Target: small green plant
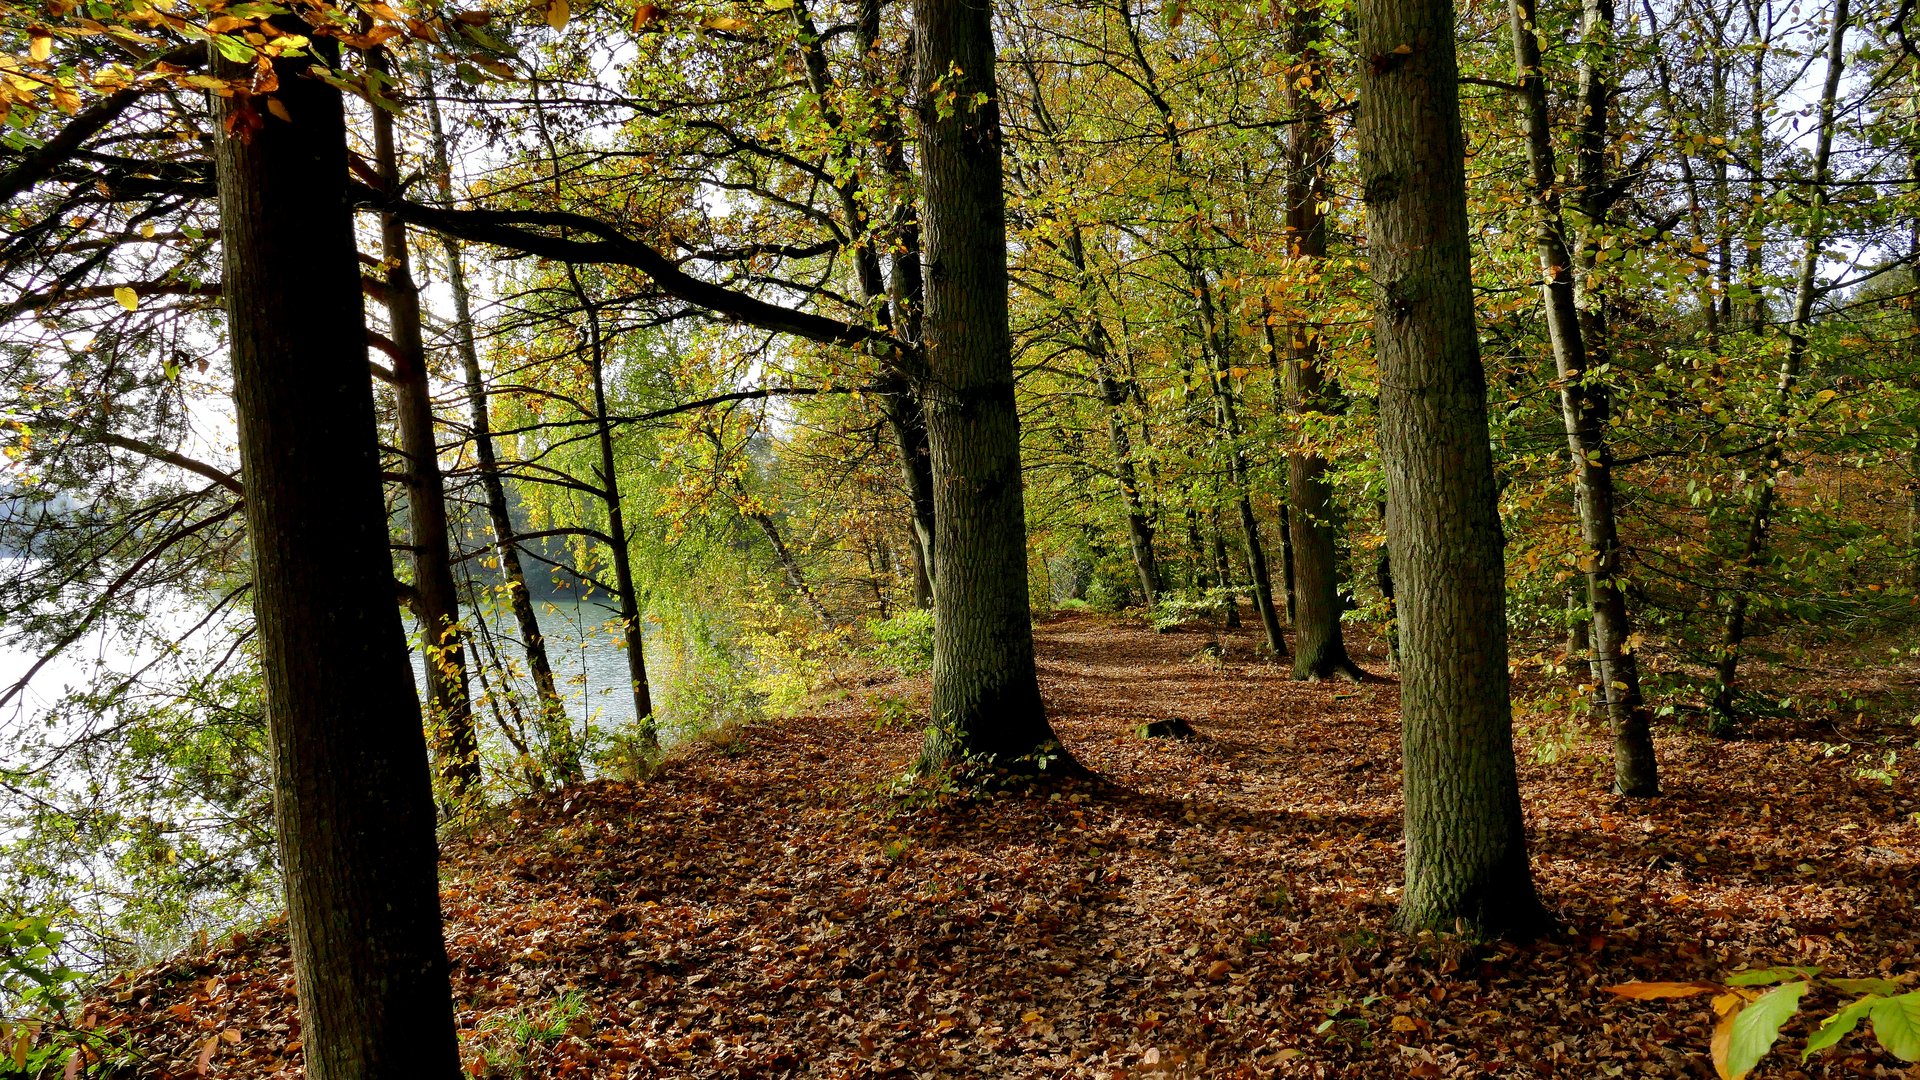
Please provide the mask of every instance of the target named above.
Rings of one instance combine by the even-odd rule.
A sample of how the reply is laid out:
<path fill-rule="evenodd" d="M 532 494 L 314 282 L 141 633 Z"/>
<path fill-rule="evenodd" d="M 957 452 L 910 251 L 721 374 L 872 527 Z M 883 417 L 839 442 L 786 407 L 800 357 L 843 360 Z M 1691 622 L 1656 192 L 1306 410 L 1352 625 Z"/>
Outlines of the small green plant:
<path fill-rule="evenodd" d="M 543 1009 L 528 1007 L 515 1008 L 482 1023 L 476 1033 L 479 1045 L 476 1075 L 518 1078 L 535 1076 L 528 1059 L 542 1046 L 554 1043 L 571 1034 L 581 1035 L 591 1028 L 592 1019 L 584 994 L 568 990 Z"/>
<path fill-rule="evenodd" d="M 886 694 L 879 694 L 869 699 L 869 706 L 873 709 L 872 728 L 876 733 L 893 729 L 919 726 L 920 719 L 911 702 L 907 698 Z"/>
<path fill-rule="evenodd" d="M 866 627 L 874 643 L 869 655 L 882 664 L 906 675 L 923 674 L 932 668 L 934 648 L 934 613 L 930 610 L 915 609 L 901 612 L 889 618 L 869 620 Z"/>
<path fill-rule="evenodd" d="M 1819 967 L 1793 966 L 1738 972 L 1722 982 L 1633 982 L 1605 988 L 1615 995 L 1635 1000 L 1682 998 L 1711 994 L 1716 1021 L 1710 1051 L 1719 1074 L 1728 1080 L 1742 1080 L 1778 1041 L 1782 1027 L 1800 1012 L 1802 1001 L 1811 991 L 1849 1000 L 1820 1021 L 1800 1054 L 1802 1062 L 1842 1041 L 1865 1021 L 1882 1048 L 1904 1062 L 1920 1061 L 1920 991 L 1905 991 L 1901 980 L 1882 978 L 1840 978 L 1824 975 Z"/>

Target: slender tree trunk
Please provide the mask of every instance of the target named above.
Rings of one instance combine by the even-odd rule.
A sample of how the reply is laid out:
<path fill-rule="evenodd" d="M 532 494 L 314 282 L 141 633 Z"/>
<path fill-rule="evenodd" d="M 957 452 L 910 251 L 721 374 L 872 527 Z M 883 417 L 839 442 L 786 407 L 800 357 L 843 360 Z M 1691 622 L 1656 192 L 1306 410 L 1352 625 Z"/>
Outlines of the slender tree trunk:
<path fill-rule="evenodd" d="M 926 278 L 923 335 L 927 362 L 926 415 L 934 480 L 935 647 L 931 723 L 923 751 L 923 765 L 941 770 L 971 759 L 1018 772 L 1071 765 L 1046 718 L 1037 683 L 1031 628 L 1019 432 L 1007 305 L 1006 232 L 1001 160 L 1002 141 L 990 5 L 966 0 L 915 0 L 914 13 Z"/>
<path fill-rule="evenodd" d="M 906 486 L 911 514 L 909 537 L 910 560 L 913 567 L 913 592 L 915 606 L 924 610 L 933 606 L 935 589 L 932 557 L 935 513 L 933 469 L 926 421 L 919 392 L 904 388 L 885 397 L 883 407 L 894 436 L 903 479 Z"/>
<path fill-rule="evenodd" d="M 1225 540 L 1225 530 L 1217 509 L 1212 509 L 1210 515 L 1212 552 L 1214 561 L 1214 570 L 1222 591 L 1221 606 L 1224 624 L 1228 628 L 1240 628 L 1242 622 Z"/>
<path fill-rule="evenodd" d="M 1380 371 L 1380 432 L 1402 656 L 1403 757 L 1407 880 L 1396 922 L 1405 929 L 1461 930 L 1477 936 L 1530 933 L 1546 921 L 1532 881 L 1518 790 L 1510 717 L 1503 544 L 1473 301 L 1453 15 L 1451 0 L 1361 0 L 1357 13 L 1361 84 L 1357 129 L 1375 300 L 1374 336 Z"/>
<path fill-rule="evenodd" d="M 460 242 L 450 237 L 441 238 L 454 305 L 457 352 L 461 361 L 473 445 L 496 553 L 535 688 L 541 714 L 543 769 L 563 784 L 579 781 L 583 777 L 579 747 L 559 692 L 520 555 L 491 430 L 488 393 L 477 353 L 469 291 Z M 434 167 L 441 204 L 453 207 L 452 173 L 436 90 L 428 86 L 427 103 L 433 138 Z"/>
<path fill-rule="evenodd" d="M 1570 256 L 1558 192 L 1551 124 L 1537 38 L 1534 0 L 1511 0 L 1511 33 L 1526 119 L 1543 300 L 1560 389 L 1560 405 L 1572 469 L 1582 538 L 1594 660 L 1612 731 L 1616 790 L 1625 796 L 1648 797 L 1658 794 L 1657 764 L 1651 733 L 1651 715 L 1641 691 L 1622 582 L 1611 446 L 1606 434 L 1607 390 L 1594 369 L 1605 369 L 1605 322 L 1600 297 L 1581 294 L 1573 270 L 1592 276 L 1598 242 L 1590 240 Z M 1582 119 L 1578 172 L 1581 207 L 1589 235 L 1604 226 L 1607 210 L 1605 162 L 1610 88 L 1600 69 L 1611 49 L 1612 9 L 1609 0 L 1586 0 L 1583 33 L 1589 44 L 1581 73 Z"/>
<path fill-rule="evenodd" d="M 1808 181 L 1811 190 L 1804 246 L 1797 270 L 1792 314 L 1788 329 L 1789 344 L 1778 373 L 1771 428 L 1767 431 L 1762 465 L 1723 625 L 1724 634 L 1716 670 L 1716 684 L 1710 704 L 1710 728 L 1725 735 L 1738 723 L 1734 704 L 1740 651 L 1746 637 L 1749 608 L 1777 497 L 1777 478 L 1784 458 L 1786 429 L 1807 351 L 1817 287 L 1817 270 L 1825 242 L 1829 176 L 1838 89 L 1845 65 L 1844 45 L 1849 21 L 1849 0 L 1836 0 L 1828 42 L 1826 75 L 1818 106 L 1818 125 L 1812 169 Z"/>
<path fill-rule="evenodd" d="M 835 629 L 838 623 L 808 583 L 798 561 L 791 552 L 771 515 L 755 509 L 745 509 L 742 513 L 759 527 L 768 541 L 789 584 L 827 630 Z"/>
<path fill-rule="evenodd" d="M 257 625 L 272 758 L 275 814 L 308 1076 L 316 1080 L 418 1077 L 453 1080 L 459 1067 L 437 889 L 434 809 L 426 748 L 392 577 L 353 223 L 348 207 L 346 129 L 340 91 L 308 74 L 313 59 L 276 61 L 282 121 L 247 97 L 211 98 L 228 323 Z M 326 64 L 335 60 L 327 38 L 315 38 L 312 50 Z M 222 77 L 245 77 L 252 67 L 218 62 Z M 281 30 L 308 34 L 309 28 L 283 15 Z"/>
<path fill-rule="evenodd" d="M 396 215 L 381 214 L 382 259 L 387 269 L 385 300 L 394 352 L 394 383 L 401 450 L 405 456 L 415 606 L 422 633 L 422 664 L 427 684 L 427 720 L 445 796 L 455 808 L 477 793 L 482 778 L 450 552 L 451 542 L 443 477 L 440 469 L 432 395 L 422 330 L 419 294 L 412 272 L 406 225 Z M 376 166 L 387 191 L 398 192 L 400 175 L 391 112 L 373 109 Z M 375 51 L 373 63 L 384 68 L 383 55 Z"/>
<path fill-rule="evenodd" d="M 585 313 L 588 330 L 589 357 L 599 454 L 598 487 L 604 497 L 618 605 L 635 712 L 637 734 L 644 750 L 657 751 L 659 743 L 644 653 L 644 628 L 636 583 L 632 572 L 629 534 L 626 526 L 616 464 L 613 431 L 606 397 L 604 342 L 597 307 L 580 280 L 576 266 L 567 265 L 569 279 Z"/>

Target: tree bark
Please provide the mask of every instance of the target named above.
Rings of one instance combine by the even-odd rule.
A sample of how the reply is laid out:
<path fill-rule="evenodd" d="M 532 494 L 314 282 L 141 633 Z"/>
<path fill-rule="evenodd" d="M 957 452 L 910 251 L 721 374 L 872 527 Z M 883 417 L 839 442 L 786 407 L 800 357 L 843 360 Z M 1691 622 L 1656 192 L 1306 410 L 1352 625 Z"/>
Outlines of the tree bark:
<path fill-rule="evenodd" d="M 926 415 L 934 479 L 936 620 L 931 723 L 922 754 L 923 766 L 939 770 L 971 760 L 1018 772 L 1071 765 L 1046 718 L 1038 688 L 1031 631 L 1019 433 L 1008 311 L 1001 127 L 989 4 L 967 0 L 915 0 L 914 13 L 925 256 L 924 347 L 927 365 Z"/>
<path fill-rule="evenodd" d="M 576 782 L 583 778 L 579 748 L 559 692 L 523 566 L 491 430 L 488 392 L 478 358 L 461 242 L 449 236 L 441 237 L 454 306 L 457 353 L 460 357 L 475 456 L 497 556 L 539 704 L 542 728 L 543 773 L 550 771 L 562 784 Z M 433 138 L 434 168 L 441 205 L 454 207 L 451 170 L 437 93 L 429 84 L 427 103 Z"/>
<path fill-rule="evenodd" d="M 1503 548 L 1473 301 L 1453 13 L 1451 0 L 1361 0 L 1357 12 L 1361 83 L 1357 129 L 1375 300 L 1374 337 L 1380 372 L 1380 434 L 1402 659 L 1403 759 L 1407 880 L 1396 922 L 1407 930 L 1461 931 L 1480 937 L 1534 932 L 1545 922 L 1528 863 L 1511 732 Z"/>
<path fill-rule="evenodd" d="M 274 800 L 308 1077 L 317 1080 L 423 1077 L 453 1080 L 459 1068 L 437 890 L 434 809 L 426 747 L 393 585 L 358 266 L 349 201 L 345 118 L 339 90 L 307 74 L 313 59 L 276 61 L 277 98 L 290 120 L 275 119 L 256 99 L 211 97 L 225 289 L 253 577 L 253 592 L 273 763 Z M 328 39 L 315 37 L 312 49 L 327 64 L 334 60 Z M 306 34 L 309 28 L 283 15 L 281 29 Z M 225 63 L 223 75 L 243 77 L 251 68 Z"/>
<path fill-rule="evenodd" d="M 445 798 L 456 808 L 476 793 L 482 780 L 450 549 L 451 543 L 443 475 L 440 468 L 432 395 L 423 337 L 419 293 L 413 276 L 406 224 L 390 213 L 381 214 L 382 260 L 386 268 L 385 306 L 388 310 L 400 446 L 407 461 L 405 479 L 414 580 L 413 600 L 422 635 L 422 664 L 427 685 L 427 724 Z M 372 113 L 376 168 L 388 191 L 398 191 L 400 178 L 391 112 L 376 107 Z M 371 62 L 385 70 L 385 59 L 375 50 Z"/>
<path fill-rule="evenodd" d="M 1828 185 L 1838 91 L 1845 64 L 1844 44 L 1850 17 L 1849 0 L 1836 0 L 1829 36 L 1825 79 L 1818 105 L 1818 124 L 1813 164 L 1808 182 L 1811 192 L 1804 245 L 1797 270 L 1793 308 L 1787 332 L 1790 341 L 1778 372 L 1771 428 L 1766 433 L 1763 463 L 1735 574 L 1735 584 L 1725 612 L 1723 640 L 1715 671 L 1716 683 L 1710 703 L 1710 730 L 1728 735 L 1738 723 L 1735 701 L 1740 651 L 1746 637 L 1748 612 L 1777 497 L 1777 479 L 1784 458 L 1786 429 L 1807 351 L 1829 200 Z"/>
<path fill-rule="evenodd" d="M 1605 160 L 1611 88 L 1602 70 L 1611 51 L 1612 11 L 1610 0 L 1585 0 L 1582 33 L 1588 44 L 1581 67 L 1582 116 L 1578 158 L 1579 201 L 1588 238 L 1570 255 L 1560 201 L 1547 95 L 1535 25 L 1534 0 L 1511 0 L 1511 33 L 1526 122 L 1542 293 L 1559 386 L 1559 401 L 1573 474 L 1584 556 L 1593 657 L 1612 732 L 1616 792 L 1633 797 L 1651 797 L 1659 793 L 1650 711 L 1642 694 L 1623 587 L 1610 441 L 1607 437 L 1608 391 L 1595 369 L 1605 370 L 1606 325 L 1601 299 L 1578 287 L 1573 266 L 1589 277 L 1595 273 L 1596 234 L 1604 225 L 1609 205 Z"/>
<path fill-rule="evenodd" d="M 587 325 L 587 345 L 600 461 L 597 470 L 598 487 L 605 504 L 610 553 L 615 573 L 615 587 L 635 713 L 636 734 L 644 752 L 657 751 L 660 747 L 644 653 L 644 628 L 639 599 L 631 564 L 630 542 L 617 475 L 613 431 L 606 397 L 604 343 L 597 306 L 591 299 L 574 265 L 567 264 L 568 279 L 584 311 Z"/>
<path fill-rule="evenodd" d="M 1282 524 L 1291 538 L 1295 679 L 1318 680 L 1335 677 L 1358 681 L 1365 675 L 1347 653 L 1343 633 L 1333 499 L 1326 457 L 1307 448 L 1289 454 L 1288 520 Z M 1326 170 L 1333 154 L 1332 123 L 1318 97 L 1324 66 L 1325 14 L 1318 2 L 1291 8 L 1290 48 L 1305 72 L 1289 82 L 1288 101 L 1296 119 L 1289 138 L 1286 217 L 1293 258 L 1313 264 L 1327 255 Z M 1295 415 L 1331 414 L 1341 409 L 1340 389 L 1327 379 L 1320 362 L 1321 339 L 1315 326 L 1291 324 L 1283 384 Z M 1270 317 L 1264 321 L 1276 365 L 1281 362 Z"/>

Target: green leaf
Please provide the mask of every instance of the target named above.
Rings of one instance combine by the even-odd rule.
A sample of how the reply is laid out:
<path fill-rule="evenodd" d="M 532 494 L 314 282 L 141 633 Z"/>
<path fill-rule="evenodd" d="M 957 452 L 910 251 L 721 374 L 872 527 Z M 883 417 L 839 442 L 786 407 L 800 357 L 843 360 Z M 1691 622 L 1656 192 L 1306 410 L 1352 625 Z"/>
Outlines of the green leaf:
<path fill-rule="evenodd" d="M 211 35 L 210 40 L 223 57 L 232 62 L 239 63 L 251 62 L 257 54 L 255 50 L 244 41 L 227 35 Z"/>
<path fill-rule="evenodd" d="M 1766 985 L 1783 982 L 1793 979 L 1805 979 L 1813 977 L 1821 970 L 1817 967 L 1789 966 L 1740 972 L 1728 977 L 1725 981 L 1728 986 L 1749 986 Z"/>
<path fill-rule="evenodd" d="M 1830 978 L 1821 980 L 1835 989 L 1847 994 L 1868 994 L 1891 996 L 1899 994 L 1903 988 L 1902 984 L 1893 980 L 1878 978 Z"/>
<path fill-rule="evenodd" d="M 1797 1012 L 1800 1000 L 1810 985 L 1803 981 L 1782 984 L 1749 1004 L 1734 1018 L 1725 1061 L 1727 1075 L 1736 1078 L 1746 1076 L 1778 1039 L 1781 1026 Z"/>
<path fill-rule="evenodd" d="M 1874 1004 L 1870 1015 L 1875 1035 L 1882 1047 L 1899 1059 L 1910 1062 L 1920 1060 L 1920 992 L 1912 992 L 1895 997 L 1881 999 Z"/>
<path fill-rule="evenodd" d="M 1834 1045 L 1857 1027 L 1860 1021 L 1868 1015 L 1875 1003 L 1883 999 L 1873 996 L 1868 996 L 1847 1005 L 1822 1021 L 1819 1027 L 1808 1039 L 1802 1058 L 1803 1063 L 1813 1054 Z"/>

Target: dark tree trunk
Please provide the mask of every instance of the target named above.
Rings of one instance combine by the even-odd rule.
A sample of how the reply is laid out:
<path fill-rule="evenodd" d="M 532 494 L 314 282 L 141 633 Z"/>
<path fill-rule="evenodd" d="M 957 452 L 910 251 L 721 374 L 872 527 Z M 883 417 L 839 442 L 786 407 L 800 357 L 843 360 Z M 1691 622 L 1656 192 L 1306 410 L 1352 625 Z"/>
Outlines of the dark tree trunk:
<path fill-rule="evenodd" d="M 437 891 L 434 809 L 426 747 L 393 585 L 357 258 L 349 203 L 345 118 L 339 91 L 307 73 L 311 60 L 277 62 L 282 121 L 246 97 L 211 98 L 227 310 L 258 634 L 273 762 L 274 800 L 308 1077 L 319 1080 L 416 1077 L 452 1080 L 460 1073 Z M 317 37 L 313 50 L 331 63 L 331 47 Z M 250 68 L 220 64 L 224 75 L 243 76 Z"/>
<path fill-rule="evenodd" d="M 1333 498 L 1326 458 L 1309 448 L 1289 455 L 1289 514 L 1284 526 L 1291 540 L 1295 662 L 1293 675 L 1295 679 L 1361 678 L 1363 673 L 1351 659 L 1344 644 Z M 1306 70 L 1289 81 L 1288 100 L 1295 117 L 1288 146 L 1287 225 L 1294 258 L 1317 262 L 1327 255 L 1326 171 L 1334 150 L 1330 119 L 1319 99 L 1325 64 L 1326 14 L 1316 2 L 1291 8 L 1290 50 Z M 1276 399 L 1284 393 L 1296 415 L 1340 412 L 1340 389 L 1327 379 L 1320 363 L 1320 336 L 1315 326 L 1297 323 L 1288 327 L 1285 379 L 1275 386 Z M 1265 319 L 1268 342 L 1276 366 L 1281 363 L 1271 319 Z"/>
<path fill-rule="evenodd" d="M 902 389 L 885 397 L 883 408 L 894 436 L 911 511 L 909 538 L 910 561 L 913 567 L 913 592 L 915 606 L 924 610 L 933 606 L 935 589 L 932 554 L 935 514 L 933 470 L 926 421 L 920 398 L 914 390 Z"/>
<path fill-rule="evenodd" d="M 414 576 L 413 600 L 422 635 L 422 664 L 427 684 L 427 721 L 445 799 L 456 808 L 476 792 L 482 780 L 450 551 L 451 543 L 443 476 L 440 469 L 432 395 L 422 330 L 419 294 L 413 277 L 406 224 L 392 214 L 381 214 L 382 259 L 387 269 L 385 303 L 388 310 L 400 446 L 405 456 L 410 542 Z M 387 190 L 398 192 L 400 175 L 391 112 L 373 109 L 376 166 Z M 377 51 L 373 62 L 385 67 Z"/>
<path fill-rule="evenodd" d="M 488 394 L 478 358 L 462 250 L 458 240 L 441 237 L 455 312 L 456 346 L 461 362 L 475 457 L 495 547 L 539 703 L 542 731 L 543 774 L 550 771 L 562 784 L 576 782 L 583 777 L 579 749 L 557 685 L 522 562 L 491 430 Z M 453 207 L 451 169 L 437 96 L 430 86 L 427 101 L 433 137 L 434 166 L 442 205 Z"/>
<path fill-rule="evenodd" d="M 1017 771 L 1066 764 L 1039 697 L 1031 631 L 1019 433 L 1007 303 L 1006 234 L 1001 165 L 1001 130 L 989 4 L 964 0 L 914 0 L 915 48 L 921 119 L 922 212 L 926 272 L 923 334 L 927 361 L 926 416 L 934 478 L 936 622 L 931 725 L 922 754 L 925 766 L 944 769 L 970 758 Z"/>
<path fill-rule="evenodd" d="M 1510 24 L 1526 119 L 1543 299 L 1559 384 L 1563 424 L 1576 480 L 1576 497 L 1582 537 L 1594 663 L 1612 731 L 1616 791 L 1631 797 L 1652 797 L 1660 792 L 1649 708 L 1644 700 L 1631 643 L 1632 628 L 1623 588 L 1610 441 L 1607 437 L 1608 392 L 1596 370 L 1606 371 L 1606 323 L 1599 296 L 1583 296 L 1576 286 L 1575 265 L 1587 276 L 1593 272 L 1596 244 L 1583 242 L 1577 258 L 1570 255 L 1558 193 L 1551 124 L 1536 32 L 1534 0 L 1511 0 Z M 1611 49 L 1612 9 L 1609 0 L 1586 0 L 1584 21 L 1589 47 L 1582 62 L 1581 91 L 1583 102 L 1578 174 L 1580 205 L 1590 233 L 1603 227 L 1609 207 L 1605 161 L 1610 87 L 1602 72 Z"/>
<path fill-rule="evenodd" d="M 636 732 L 643 750 L 658 751 L 659 741 L 644 654 L 644 628 L 637 587 L 631 567 L 630 541 L 617 474 L 613 429 L 607 404 L 604 341 L 597 307 L 580 279 L 577 268 L 570 264 L 567 268 L 569 280 L 586 316 L 589 361 L 600 463 L 597 470 L 597 484 L 605 506 L 610 554 L 615 573 L 615 586 L 635 712 Z"/>
<path fill-rule="evenodd" d="M 1407 880 L 1396 922 L 1407 930 L 1463 931 L 1479 937 L 1538 930 L 1545 920 L 1531 877 L 1517 783 L 1510 716 L 1503 546 L 1472 291 L 1452 0 L 1361 0 L 1357 13 L 1361 87 L 1357 129 L 1375 298 L 1374 336 L 1380 371 L 1380 431 L 1402 661 L 1403 754 Z"/>
<path fill-rule="evenodd" d="M 1126 395 L 1103 365 L 1098 368 L 1098 389 L 1107 407 L 1110 441 L 1120 488 L 1126 508 L 1130 548 L 1146 607 L 1152 608 L 1158 601 L 1162 588 L 1154 547 L 1154 529 L 1140 493 L 1131 444 L 1123 413 Z"/>
<path fill-rule="evenodd" d="M 1210 515 L 1212 550 L 1215 574 L 1222 590 L 1221 610 L 1225 627 L 1232 629 L 1241 627 L 1242 622 L 1225 540 L 1225 531 L 1217 510 L 1212 510 Z"/>

